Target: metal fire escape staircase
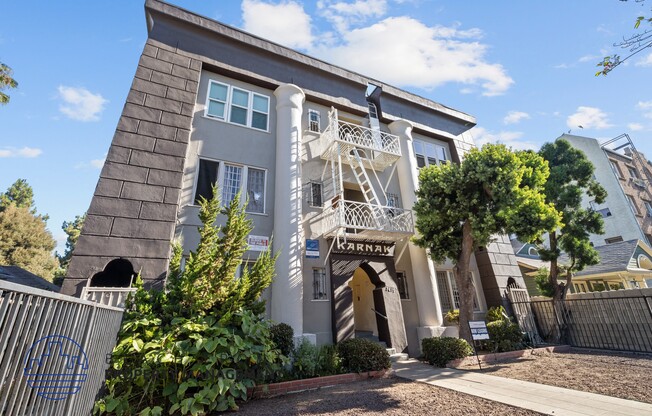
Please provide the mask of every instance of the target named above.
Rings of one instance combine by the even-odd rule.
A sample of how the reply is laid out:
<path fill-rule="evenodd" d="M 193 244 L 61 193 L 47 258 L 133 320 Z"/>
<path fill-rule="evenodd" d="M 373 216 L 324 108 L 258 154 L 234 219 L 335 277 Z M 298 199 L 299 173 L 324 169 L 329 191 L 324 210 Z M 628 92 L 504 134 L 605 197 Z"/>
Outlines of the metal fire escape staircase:
<path fill-rule="evenodd" d="M 329 124 L 322 134 L 324 149 L 320 157 L 328 162 L 322 174 L 322 183 L 330 166 L 333 199 L 324 208 L 323 225 L 324 235 L 340 241 L 351 237 L 375 240 L 398 241 L 415 233 L 411 211 L 395 207 L 389 207 L 385 190 L 396 168 L 395 163 L 401 156 L 400 146 L 398 137 L 381 131 L 376 108 L 374 104 L 369 102 L 369 128 L 339 120 L 337 110 L 333 107 L 329 113 Z M 344 185 L 344 174 L 346 165 L 350 166 L 354 178 L 365 202 L 345 200 Z M 383 171 L 392 166 L 392 171 L 384 185 L 376 172 Z"/>

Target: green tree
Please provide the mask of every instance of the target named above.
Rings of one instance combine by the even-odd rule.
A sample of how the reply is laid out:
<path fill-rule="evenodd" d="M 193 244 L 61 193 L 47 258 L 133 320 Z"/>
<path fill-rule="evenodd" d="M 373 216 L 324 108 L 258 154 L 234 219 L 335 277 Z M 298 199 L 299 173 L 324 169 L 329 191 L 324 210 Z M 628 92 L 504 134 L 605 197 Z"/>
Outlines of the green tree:
<path fill-rule="evenodd" d="M 555 227 L 549 229 L 548 247 L 541 245 L 537 249 L 542 260 L 550 262 L 549 282 L 553 290 L 553 299 L 558 300 L 564 299 L 570 286 L 573 274 L 589 265 L 597 264 L 600 260 L 597 252 L 589 243 L 589 233 L 600 234 L 604 233 L 602 215 L 590 209 L 582 208 L 582 197 L 585 192 L 598 203 L 603 203 L 607 195 L 606 191 L 593 177 L 594 168 L 583 152 L 572 147 L 569 142 L 563 139 L 559 139 L 554 142 L 544 144 L 538 154 L 549 163 L 550 175 L 545 186 L 546 202 L 554 205 L 557 211 L 561 213 L 563 225 L 559 228 Z M 561 268 L 558 261 L 563 250 L 568 256 L 571 263 Z M 558 280 L 562 272 L 565 278 L 564 283 Z"/>
<path fill-rule="evenodd" d="M 55 247 L 56 243 L 49 231 L 47 231 L 45 220 L 40 216 L 35 215 L 29 211 L 28 207 L 22 206 L 12 203 L 5 207 L 0 213 L 0 265 L 15 265 L 23 268 L 52 282 L 54 274 L 58 267 L 58 260 L 52 255 L 52 251 Z"/>
<path fill-rule="evenodd" d="M 594 75 L 606 75 L 615 68 L 633 56 L 646 49 L 652 47 L 652 17 L 647 17 L 643 15 L 639 15 L 634 22 L 634 29 L 641 29 L 642 22 L 645 27 L 642 32 L 633 34 L 628 37 L 623 37 L 623 40 L 613 44 L 613 46 L 628 50 L 628 55 L 623 58 L 617 54 L 604 57 L 601 61 L 597 63 L 597 67 L 603 67 Z M 634 0 L 633 3 L 645 4 L 645 0 Z M 629 0 L 619 0 L 626 3 Z"/>
<path fill-rule="evenodd" d="M 287 360 L 273 343 L 269 330 L 270 323 L 262 316 L 264 304 L 259 295 L 273 280 L 275 257 L 268 251 L 261 254 L 251 269 L 243 268 L 240 278 L 235 275 L 247 248 L 246 235 L 254 229 L 237 196 L 227 208 L 222 208 L 217 198 L 220 192 L 213 191 L 214 199 L 200 202 L 200 242 L 196 251 L 191 252 L 183 268 L 181 264 L 182 252 L 180 244 L 175 244 L 165 291 L 145 290 L 139 277 L 136 283 L 137 291 L 128 301 L 117 344 L 112 355 L 112 364 L 106 384 L 106 396 L 96 402 L 94 414 L 108 413 L 114 415 L 209 414 L 237 408 L 236 401 L 247 400 L 247 389 L 275 377 Z M 219 213 L 226 216 L 224 226 L 215 225 Z"/>
<path fill-rule="evenodd" d="M 13 78 L 13 70 L 8 66 L 0 61 L 0 104 L 7 104 L 10 100 L 10 96 L 2 92 L 7 88 L 18 88 L 18 83 Z"/>
<path fill-rule="evenodd" d="M 557 228 L 561 219 L 552 204 L 546 203 L 542 191 L 549 173 L 547 163 L 535 153 L 528 151 L 512 151 L 503 145 L 486 144 L 482 149 L 471 149 L 461 164 L 443 164 L 422 169 L 419 176 L 420 186 L 417 192 L 418 200 L 414 207 L 416 215 L 416 227 L 420 234 L 415 240 L 416 244 L 427 249 L 432 259 L 437 262 L 443 262 L 447 257 L 454 262 L 454 275 L 460 295 L 460 337 L 471 341 L 468 325 L 473 309 L 473 283 L 469 268 L 471 256 L 478 248 L 486 246 L 492 241 L 492 235 L 514 233 L 523 241 L 531 241 L 547 230 Z"/>
<path fill-rule="evenodd" d="M 61 255 L 57 253 L 57 257 L 60 263 L 60 267 L 55 274 L 55 278 L 53 282 L 58 285 L 61 285 L 66 274 L 67 270 L 74 248 L 79 237 L 87 214 L 77 215 L 73 221 L 69 222 L 65 221 L 62 225 L 62 229 L 67 235 L 66 248 L 63 254 Z"/>
<path fill-rule="evenodd" d="M 33 214 L 35 213 L 33 195 L 33 190 L 25 179 L 18 179 L 9 187 L 7 191 L 0 196 L 0 211 L 4 210 L 9 204 L 14 204 L 19 207 L 24 207 L 29 209 Z"/>

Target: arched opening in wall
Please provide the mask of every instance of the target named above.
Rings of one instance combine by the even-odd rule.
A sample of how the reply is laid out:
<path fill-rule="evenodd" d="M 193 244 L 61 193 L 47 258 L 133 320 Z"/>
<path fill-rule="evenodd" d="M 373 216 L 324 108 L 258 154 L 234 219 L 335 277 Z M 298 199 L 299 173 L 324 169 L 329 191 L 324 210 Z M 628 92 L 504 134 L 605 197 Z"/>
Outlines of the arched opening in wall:
<path fill-rule="evenodd" d="M 520 287 L 513 277 L 509 277 L 507 281 L 507 287 L 510 288 L 516 289 L 520 289 Z"/>
<path fill-rule="evenodd" d="M 366 263 L 362 263 L 354 272 L 353 277 L 348 284 L 352 291 L 353 299 L 353 307 L 355 338 L 368 338 L 372 340 L 384 342 L 388 345 L 392 345 L 389 332 L 384 299 L 382 293 L 385 287 L 385 283 L 381 280 L 376 272 Z"/>
<path fill-rule="evenodd" d="M 110 261 L 101 272 L 95 274 L 91 279 L 90 286 L 93 287 L 130 287 L 134 278 L 135 274 L 132 263 L 128 260 L 122 258 L 118 258 Z"/>

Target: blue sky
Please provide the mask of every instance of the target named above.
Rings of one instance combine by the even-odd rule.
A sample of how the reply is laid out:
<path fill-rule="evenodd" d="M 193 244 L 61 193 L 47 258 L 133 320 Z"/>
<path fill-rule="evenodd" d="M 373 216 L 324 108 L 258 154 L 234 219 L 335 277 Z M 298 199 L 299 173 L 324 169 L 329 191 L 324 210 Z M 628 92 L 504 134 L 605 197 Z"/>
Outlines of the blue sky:
<path fill-rule="evenodd" d="M 467 0 L 378 0 L 264 1 L 172 0 L 173 4 L 262 36 L 317 57 L 376 78 L 475 116 L 479 125 L 471 131 L 477 143 L 500 141 L 516 148 L 535 148 L 567 131 L 604 140 L 628 132 L 638 148 L 652 158 L 652 89 L 649 85 L 652 73 L 652 50 L 643 51 L 606 77 L 595 77 L 597 60 L 616 51 L 611 45 L 625 34 L 634 33 L 633 22 L 640 13 L 651 14 L 649 5 L 615 0 L 581 1 L 553 0 L 544 2 Z M 60 229 L 62 222 L 84 212 L 88 206 L 147 36 L 143 0 L 39 2 L 37 7 L 33 2 L 9 0 L 3 3 L 3 22 L 0 28 L 0 61 L 12 67 L 20 88 L 10 91 L 11 103 L 0 108 L 0 192 L 20 177 L 26 179 L 34 188 L 37 210 L 50 215 L 49 226 L 62 251 L 65 235 Z"/>

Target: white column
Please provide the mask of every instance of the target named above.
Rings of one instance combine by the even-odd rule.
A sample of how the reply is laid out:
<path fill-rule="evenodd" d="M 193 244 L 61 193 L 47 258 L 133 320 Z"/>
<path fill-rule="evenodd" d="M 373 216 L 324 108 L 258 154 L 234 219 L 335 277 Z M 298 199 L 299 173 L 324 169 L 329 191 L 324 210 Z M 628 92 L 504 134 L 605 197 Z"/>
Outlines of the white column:
<path fill-rule="evenodd" d="M 439 336 L 444 328 L 440 328 L 443 322 L 440 303 L 436 281 L 436 272 L 432 261 L 427 254 L 425 249 L 419 247 L 409 241 L 409 250 L 415 287 L 416 297 L 419 314 L 419 324 L 418 333 L 420 342 L 422 338 L 429 336 Z M 388 125 L 392 134 L 397 135 L 400 139 L 402 156 L 397 162 L 397 170 L 403 207 L 407 209 L 412 209 L 417 200 L 416 193 L 418 186 L 418 172 L 416 158 L 414 154 L 412 132 L 413 125 L 408 121 L 400 119 Z"/>
<path fill-rule="evenodd" d="M 288 323 L 294 330 L 295 336 L 301 336 L 303 332 L 303 282 L 301 253 L 303 241 L 301 221 L 302 196 L 301 191 L 301 155 L 300 151 L 302 132 L 301 124 L 303 103 L 306 96 L 300 88 L 292 84 L 283 84 L 274 91 L 276 98 L 276 161 L 274 207 L 274 225 L 273 248 L 280 253 L 276 263 L 276 277 L 272 285 L 271 316 L 274 321 Z"/>

